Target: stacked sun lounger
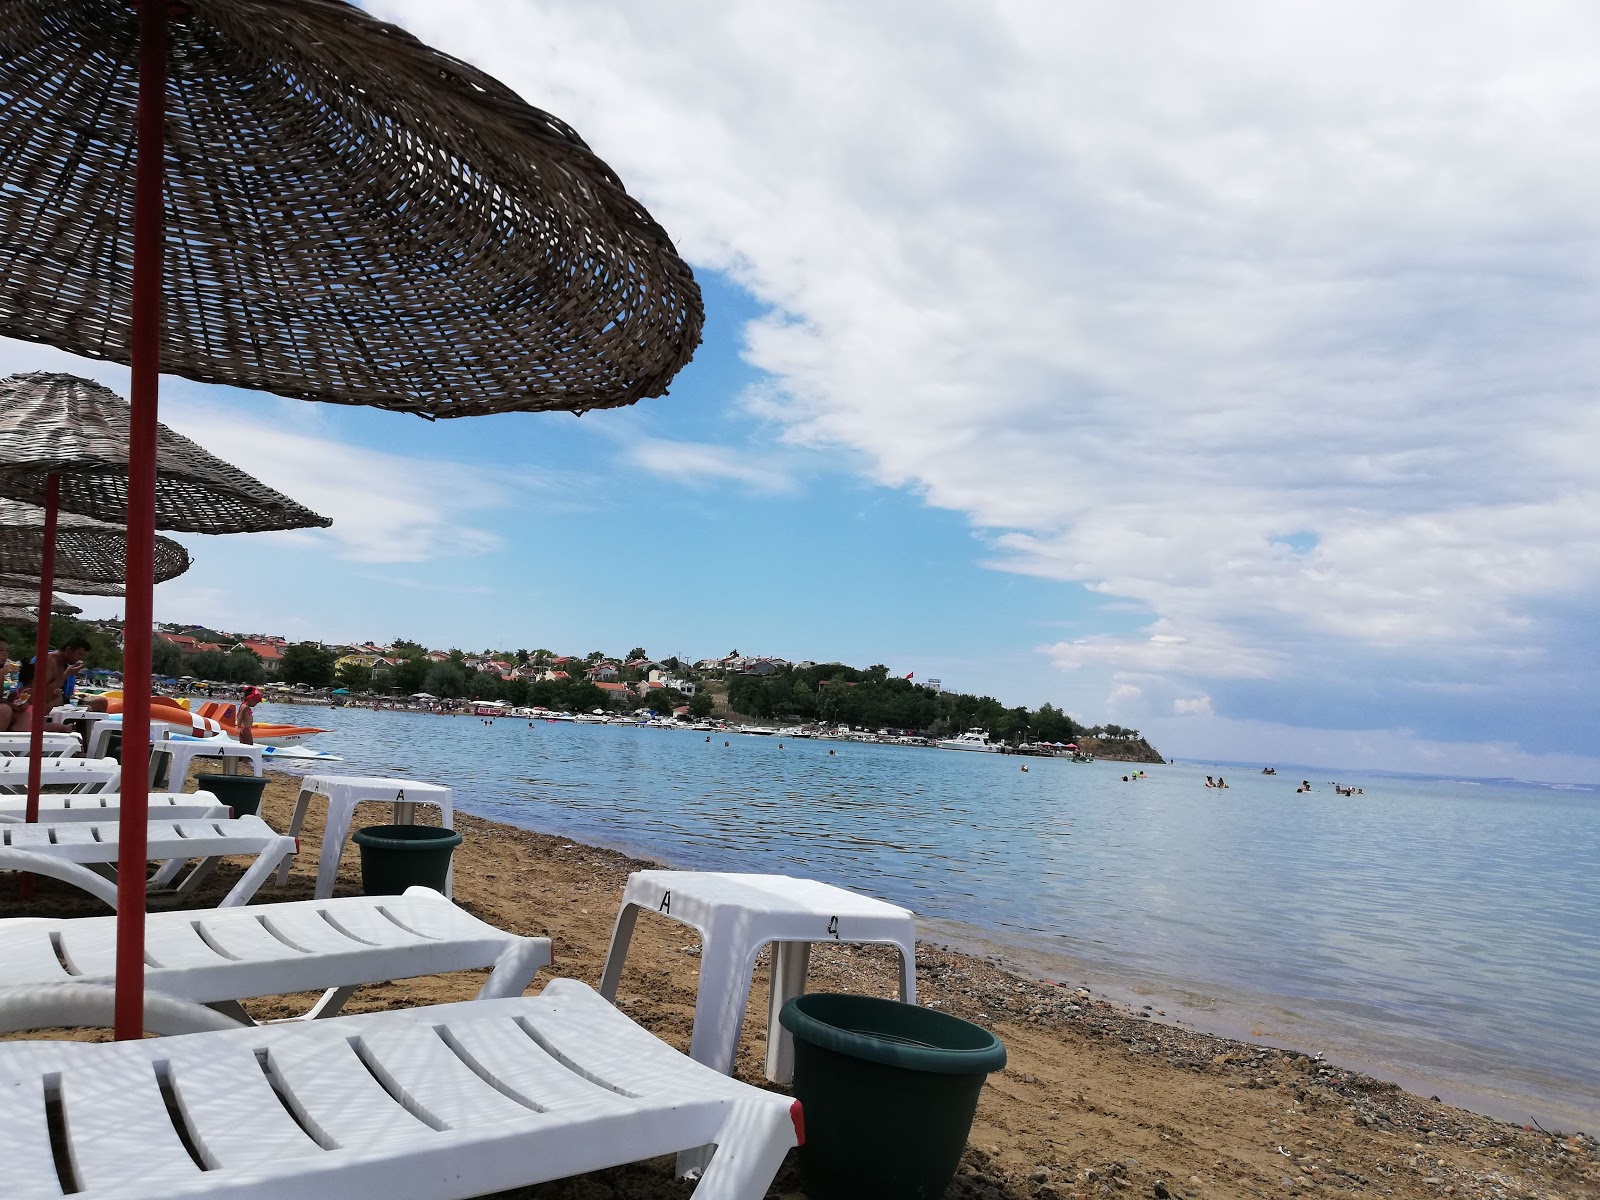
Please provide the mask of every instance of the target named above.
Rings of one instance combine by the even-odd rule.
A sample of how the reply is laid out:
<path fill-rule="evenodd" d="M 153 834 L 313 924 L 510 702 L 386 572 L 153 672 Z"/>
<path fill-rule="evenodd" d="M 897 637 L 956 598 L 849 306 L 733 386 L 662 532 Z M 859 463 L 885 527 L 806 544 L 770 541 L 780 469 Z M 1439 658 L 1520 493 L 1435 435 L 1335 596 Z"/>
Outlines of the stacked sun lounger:
<path fill-rule="evenodd" d="M 184 805 L 206 806 L 215 797 L 153 795 L 148 857 L 164 864 L 149 881 L 159 889 L 199 860 L 176 894 L 187 897 L 224 855 L 256 859 L 216 910 L 159 911 L 146 917 L 146 1030 L 171 1036 L 106 1044 L 33 1040 L 0 1043 L 0 1121 L 8 1131 L 2 1195 L 22 1199 L 79 1195 L 91 1200 L 272 1199 L 290 1194 L 397 1200 L 457 1200 L 709 1145 L 717 1148 L 694 1193 L 702 1200 L 760 1200 L 801 1132 L 798 1104 L 706 1068 L 662 1043 L 580 982 L 556 979 L 537 997 L 522 996 L 536 971 L 550 963 L 550 941 L 508 934 L 476 919 L 436 892 L 415 887 L 402 896 L 333 898 L 251 907 L 245 903 L 297 846 L 257 817 L 189 816 Z M 0 919 L 0 1031 L 111 1024 L 116 931 L 113 917 Z M 117 857 L 119 796 L 47 796 L 41 824 L 16 824 L 11 796 L 0 811 L 0 868 L 52 875 L 78 884 L 115 906 L 115 885 L 105 877 Z M 384 980 L 483 968 L 491 970 L 475 1001 L 358 1016 L 335 1015 L 356 987 Z M 263 996 L 316 991 L 323 997 L 300 1021 L 256 1027 L 240 1002 Z"/>

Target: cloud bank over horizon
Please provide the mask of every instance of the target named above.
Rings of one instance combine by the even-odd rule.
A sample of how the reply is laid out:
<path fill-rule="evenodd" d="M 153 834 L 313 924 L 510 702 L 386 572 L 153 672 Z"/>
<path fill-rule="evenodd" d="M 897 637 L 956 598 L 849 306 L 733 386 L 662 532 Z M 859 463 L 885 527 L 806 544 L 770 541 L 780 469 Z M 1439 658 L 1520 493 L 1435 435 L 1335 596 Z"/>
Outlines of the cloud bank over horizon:
<path fill-rule="evenodd" d="M 770 309 L 746 328 L 746 356 L 767 378 L 741 400 L 785 443 L 845 455 L 864 476 L 966 516 L 994 569 L 1084 585 L 1105 602 L 1105 631 L 1041 646 L 1077 707 L 1141 727 L 1189 754 L 1235 722 L 1309 731 L 1380 731 L 1387 748 L 1491 741 L 1528 755 L 1588 754 L 1596 736 L 1596 654 L 1587 601 L 1600 581 L 1600 409 L 1595 404 L 1600 149 L 1588 132 L 1600 93 L 1600 9 L 1552 0 L 1518 6 L 1181 4 L 1171 0 L 1106 7 L 1036 3 L 761 7 L 489 1 L 444 10 L 414 0 L 383 0 L 374 10 L 489 71 L 574 124 L 670 231 L 694 264 L 726 274 Z M 737 473 L 710 451 L 680 458 L 709 472 Z"/>

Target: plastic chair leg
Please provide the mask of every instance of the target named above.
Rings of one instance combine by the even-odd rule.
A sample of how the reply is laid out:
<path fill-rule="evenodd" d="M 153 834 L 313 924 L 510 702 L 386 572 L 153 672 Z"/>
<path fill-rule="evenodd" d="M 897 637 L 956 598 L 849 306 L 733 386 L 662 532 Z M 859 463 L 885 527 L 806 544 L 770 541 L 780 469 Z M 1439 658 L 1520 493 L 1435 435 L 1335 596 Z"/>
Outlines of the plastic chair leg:
<path fill-rule="evenodd" d="M 804 993 L 810 954 L 810 942 L 776 942 L 773 947 L 769 995 L 765 1074 L 770 1081 L 781 1084 L 792 1083 L 794 1056 L 792 1036 L 780 1025 L 779 1014 L 788 999 Z"/>
<path fill-rule="evenodd" d="M 598 988 L 599 994 L 609 1002 L 614 1002 L 623 965 L 636 923 L 639 907 L 629 901 L 623 904 L 619 912 Z"/>

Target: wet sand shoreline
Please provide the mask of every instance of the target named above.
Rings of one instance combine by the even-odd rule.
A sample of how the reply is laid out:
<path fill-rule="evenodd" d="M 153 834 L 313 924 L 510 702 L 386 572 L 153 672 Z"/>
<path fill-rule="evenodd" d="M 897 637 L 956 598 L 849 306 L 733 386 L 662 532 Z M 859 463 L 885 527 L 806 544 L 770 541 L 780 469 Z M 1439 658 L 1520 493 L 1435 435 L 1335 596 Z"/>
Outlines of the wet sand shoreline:
<path fill-rule="evenodd" d="M 921 1001 L 993 1028 L 1007 1044 L 1010 1064 L 985 1089 L 966 1156 L 949 1196 L 1004 1200 L 1061 1200 L 1115 1195 L 1209 1197 L 1346 1194 L 1403 1197 L 1600 1197 L 1600 1147 L 1588 1136 L 1551 1136 L 1415 1096 L 1389 1084 L 1301 1054 L 1167 1024 L 1083 989 L 1009 971 L 994 959 L 940 947 L 919 942 L 918 987 Z M 627 874 L 656 862 L 460 813 L 456 824 L 466 837 L 456 856 L 456 902 L 501 928 L 554 939 L 554 973 L 596 983 Z M 646 917 L 640 921 L 617 998 L 622 1011 L 678 1048 L 687 1050 L 698 967 L 697 934 L 677 923 Z M 506 1193 L 506 1200 L 681 1197 L 690 1190 L 660 1161 Z M 891 951 L 866 947 L 817 946 L 809 988 L 893 995 L 896 969 Z M 356 994 L 350 1012 L 471 998 L 480 984 L 481 972 L 375 985 Z M 766 971 L 759 964 L 736 1066 L 740 1078 L 761 1086 L 766 1027 Z M 287 887 L 258 894 L 257 903 L 309 898 L 315 875 L 322 809 L 315 805 Z M 34 901 L 25 907 L 4 892 L 0 915 L 77 915 L 104 911 L 93 901 L 44 880 Z M 296 777 L 274 773 L 262 812 L 271 824 L 285 828 L 297 785 Z M 288 1016 L 307 1008 L 309 996 L 246 1002 L 257 1020 Z M 202 888 L 197 904 L 215 903 L 243 869 L 232 861 Z M 359 864 L 353 845 L 341 860 L 339 893 L 359 891 Z M 792 1163 L 779 1178 L 773 1197 L 799 1196 Z M 385 809 L 358 812 L 357 825 L 387 820 Z"/>

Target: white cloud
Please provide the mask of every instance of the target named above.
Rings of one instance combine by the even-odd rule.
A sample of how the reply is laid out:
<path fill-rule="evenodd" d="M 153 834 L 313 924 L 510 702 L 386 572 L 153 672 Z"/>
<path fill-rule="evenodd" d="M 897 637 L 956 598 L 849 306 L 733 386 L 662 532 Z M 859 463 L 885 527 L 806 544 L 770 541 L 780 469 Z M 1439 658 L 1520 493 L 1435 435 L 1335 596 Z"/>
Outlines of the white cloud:
<path fill-rule="evenodd" d="M 412 563 L 489 553 L 501 547 L 501 537 L 472 523 L 470 517 L 521 502 L 542 485 L 534 476 L 504 469 L 378 452 L 327 436 L 320 405 L 258 396 L 249 413 L 184 380 L 165 379 L 158 413 L 163 424 L 335 523 L 330 528 L 247 535 L 253 541 L 331 550 L 338 558 L 361 563 Z M 3 374 L 40 370 L 63 371 L 97 380 L 124 397 L 128 392 L 128 369 L 74 357 L 46 347 L 0 338 Z M 181 586 L 157 591 L 171 600 L 184 594 Z M 194 603 L 204 606 L 206 597 L 195 595 Z M 190 544 L 205 549 L 205 540 Z"/>
<path fill-rule="evenodd" d="M 726 481 L 742 484 L 756 491 L 773 493 L 793 490 L 794 481 L 787 471 L 769 461 L 761 461 L 743 452 L 723 446 L 646 438 L 628 445 L 626 456 L 632 464 L 658 475 L 689 484 Z"/>
<path fill-rule="evenodd" d="M 1210 696 L 1201 696 L 1194 698 L 1181 698 L 1173 701 L 1173 711 L 1175 715 L 1182 717 L 1187 716 L 1191 717 L 1200 716 L 1209 717 L 1214 715 Z"/>
<path fill-rule="evenodd" d="M 877 481 L 910 487 L 989 533 L 998 567 L 1087 585 L 1150 614 L 1148 629 L 1049 647 L 1056 662 L 1162 676 L 1145 694 L 1211 695 L 1219 711 L 1264 716 L 1269 692 L 1211 688 L 1216 680 L 1296 685 L 1324 671 L 1367 687 L 1373 719 L 1400 722 L 1392 697 L 1476 680 L 1491 685 L 1479 712 L 1507 703 L 1496 682 L 1516 673 L 1567 672 L 1585 703 L 1597 699 L 1568 652 L 1600 574 L 1595 473 L 1600 149 L 1590 130 L 1600 91 L 1600 9 L 1571 0 L 1539 0 L 1510 8 L 1410 5 L 1121 4 L 747 5 L 481 1 L 466 7 L 383 0 L 378 10 L 506 79 L 531 100 L 574 122 L 698 263 L 726 271 L 774 308 L 747 331 L 748 358 L 773 378 L 749 403 L 795 443 L 849 451 Z M 713 456 L 701 472 L 734 479 L 736 464 Z M 1299 721 L 1335 720 L 1309 699 Z"/>
<path fill-rule="evenodd" d="M 447 557 L 480 555 L 500 548 L 500 536 L 467 523 L 467 514 L 506 506 L 512 498 L 508 487 L 478 466 L 408 458 L 308 434 L 222 407 L 185 404 L 164 407 L 163 421 L 218 455 L 335 522 L 329 529 L 258 535 L 310 545 L 332 542 L 341 558 L 364 563 L 416 563 Z"/>

